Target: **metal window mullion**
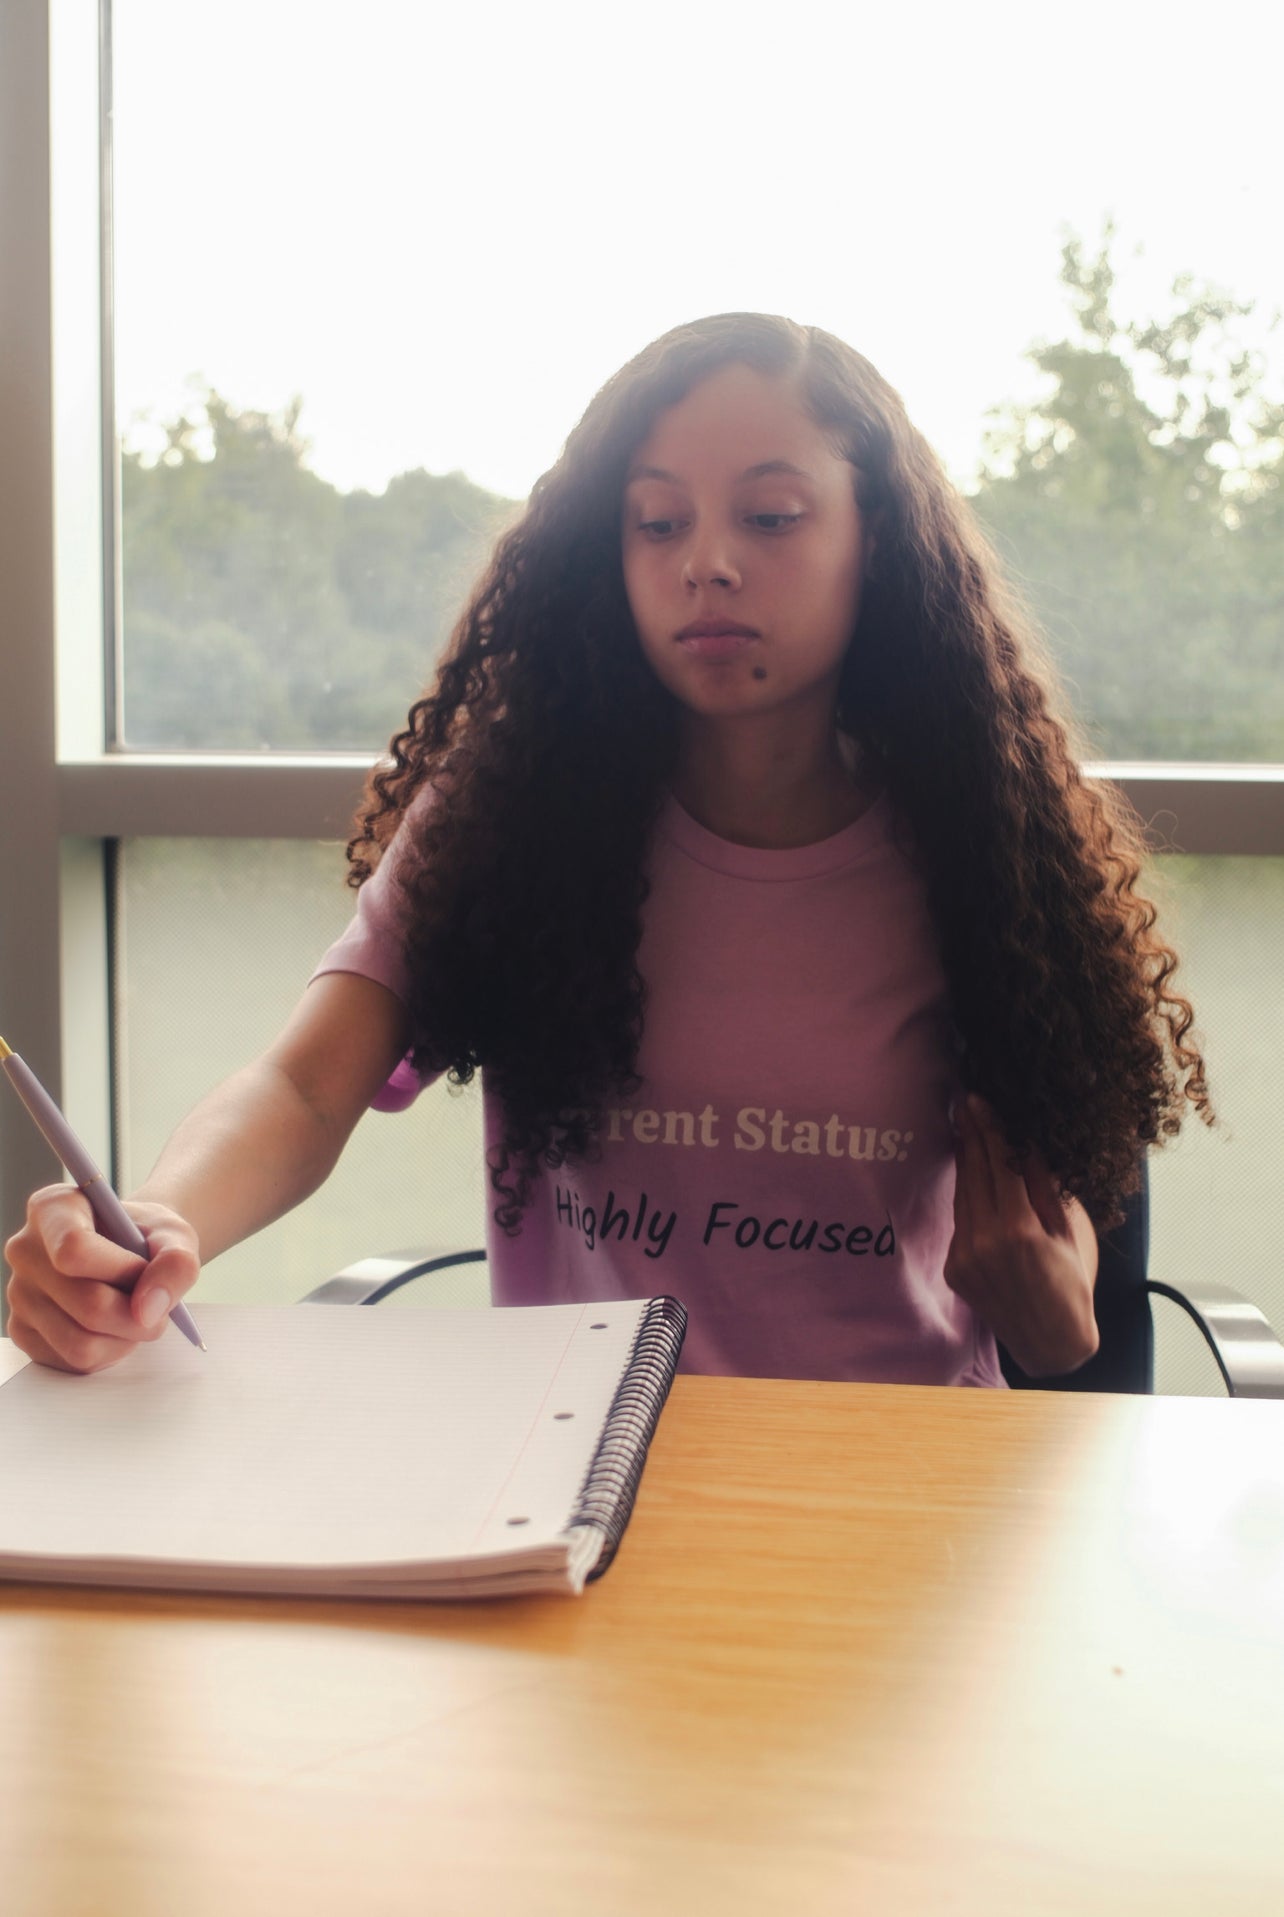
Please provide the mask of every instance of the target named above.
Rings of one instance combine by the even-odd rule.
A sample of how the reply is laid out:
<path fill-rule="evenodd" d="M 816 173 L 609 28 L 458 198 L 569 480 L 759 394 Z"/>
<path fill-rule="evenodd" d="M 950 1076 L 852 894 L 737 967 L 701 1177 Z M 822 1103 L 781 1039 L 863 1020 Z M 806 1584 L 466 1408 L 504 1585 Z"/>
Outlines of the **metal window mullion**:
<path fill-rule="evenodd" d="M 49 15 L 46 0 L 5 0 L 0 15 L 0 365 L 5 426 L 0 452 L 0 619 L 3 631 L 3 692 L 0 714 L 0 1032 L 37 1067 L 56 1097 L 62 1095 L 59 966 L 61 936 L 58 795 L 55 761 L 54 546 L 52 445 L 51 200 L 49 94 Z M 50 1178 L 49 1151 L 6 1086 L 0 1105 L 0 1223 L 12 1230 L 21 1221 L 26 1192 Z"/>
<path fill-rule="evenodd" d="M 123 739 L 123 607 L 120 508 L 120 459 L 115 400 L 116 318 L 114 259 L 114 168 L 113 163 L 114 89 L 112 0 L 100 0 L 98 47 L 99 98 L 98 147 L 100 347 L 100 418 L 101 422 L 103 722 L 105 743 L 116 747 Z"/>
<path fill-rule="evenodd" d="M 117 837 L 150 836 L 271 837 L 337 840 L 346 836 L 369 766 L 356 758 L 277 755 L 146 756 L 118 754 L 97 761 L 63 765 L 58 772 L 61 825 L 66 833 Z M 1107 776 L 1120 786 L 1148 828 L 1158 849 L 1218 856 L 1284 856 L 1284 769 L 1163 766 L 1089 767 L 1091 776 Z"/>

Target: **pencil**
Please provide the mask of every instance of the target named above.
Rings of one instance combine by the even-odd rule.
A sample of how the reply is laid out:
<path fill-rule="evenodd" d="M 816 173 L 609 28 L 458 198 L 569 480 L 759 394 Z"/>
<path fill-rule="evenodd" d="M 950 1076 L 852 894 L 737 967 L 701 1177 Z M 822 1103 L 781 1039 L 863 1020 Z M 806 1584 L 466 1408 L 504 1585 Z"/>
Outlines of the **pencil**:
<path fill-rule="evenodd" d="M 71 1128 L 63 1114 L 25 1062 L 0 1037 L 0 1064 L 36 1125 L 78 1188 L 84 1193 L 94 1213 L 100 1233 L 112 1243 L 146 1260 L 152 1256 L 146 1239 Z M 207 1350 L 191 1313 L 179 1301 L 169 1313 L 172 1322 L 195 1347 Z"/>

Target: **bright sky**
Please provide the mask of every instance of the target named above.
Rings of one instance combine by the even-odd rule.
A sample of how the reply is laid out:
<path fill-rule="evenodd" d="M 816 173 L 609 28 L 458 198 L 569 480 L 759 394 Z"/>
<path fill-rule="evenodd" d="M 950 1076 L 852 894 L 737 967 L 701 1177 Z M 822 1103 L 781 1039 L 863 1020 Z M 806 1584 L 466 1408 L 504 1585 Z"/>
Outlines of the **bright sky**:
<path fill-rule="evenodd" d="M 1020 357 L 1032 339 L 1064 330 L 1059 251 L 1068 228 L 1092 244 L 1113 213 L 1126 309 L 1147 315 L 1182 270 L 1258 303 L 1259 326 L 1284 300 L 1276 81 L 1284 66 L 1284 6 L 1087 0 L 1055 8 L 1014 0 L 864 6 L 859 0 L 651 0 L 630 7 L 592 0 L 115 0 L 118 406 L 121 422 L 180 411 L 198 375 L 240 406 L 272 411 L 301 393 L 314 468 L 339 485 L 380 489 L 402 469 L 463 470 L 496 491 L 524 495 L 602 381 L 645 342 L 680 320 L 735 307 L 780 311 L 840 333 L 880 365 L 959 479 L 974 471 L 986 408 L 1038 383 Z"/>

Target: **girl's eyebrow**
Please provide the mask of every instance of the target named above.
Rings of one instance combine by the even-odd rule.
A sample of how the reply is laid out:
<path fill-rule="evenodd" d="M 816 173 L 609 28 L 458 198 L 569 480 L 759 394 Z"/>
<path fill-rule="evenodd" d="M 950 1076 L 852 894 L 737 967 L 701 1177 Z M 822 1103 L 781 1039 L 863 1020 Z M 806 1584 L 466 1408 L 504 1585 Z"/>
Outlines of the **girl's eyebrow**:
<path fill-rule="evenodd" d="M 812 475 L 786 459 L 775 458 L 754 465 L 747 469 L 739 476 L 741 481 L 752 480 L 763 476 L 779 474 L 810 480 Z M 665 469 L 643 465 L 632 469 L 626 479 L 626 486 L 645 480 L 652 480 L 679 485 L 683 483 L 677 475 Z"/>
<path fill-rule="evenodd" d="M 769 475 L 779 474 L 810 480 L 812 475 L 788 460 L 781 458 L 776 458 L 758 464 L 746 470 L 741 476 L 743 481 Z"/>

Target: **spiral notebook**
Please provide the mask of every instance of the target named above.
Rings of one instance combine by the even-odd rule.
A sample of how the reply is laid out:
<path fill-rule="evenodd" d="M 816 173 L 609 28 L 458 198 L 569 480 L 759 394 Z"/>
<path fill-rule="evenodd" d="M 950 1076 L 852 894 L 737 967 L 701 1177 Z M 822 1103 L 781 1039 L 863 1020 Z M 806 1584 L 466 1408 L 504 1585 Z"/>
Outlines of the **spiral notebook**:
<path fill-rule="evenodd" d="M 192 1591 L 413 1599 L 579 1591 L 606 1569 L 618 1548 L 680 1351 L 687 1316 L 675 1299 L 655 1298 L 596 1305 L 413 1311 L 311 1305 L 286 1308 L 202 1304 L 199 1315 L 207 1353 L 169 1334 L 113 1369 L 81 1378 L 28 1363 L 0 1387 L 0 1578 Z"/>

